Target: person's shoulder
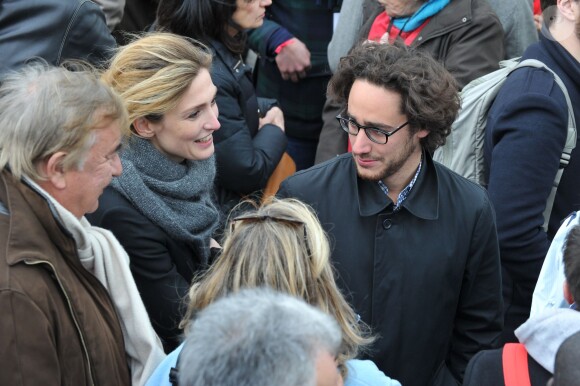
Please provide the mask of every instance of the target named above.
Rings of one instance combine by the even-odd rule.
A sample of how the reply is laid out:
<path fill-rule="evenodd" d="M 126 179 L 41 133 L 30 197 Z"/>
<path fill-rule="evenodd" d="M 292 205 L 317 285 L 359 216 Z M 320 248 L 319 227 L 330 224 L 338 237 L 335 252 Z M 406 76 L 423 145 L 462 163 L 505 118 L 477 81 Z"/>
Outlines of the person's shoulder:
<path fill-rule="evenodd" d="M 146 382 L 145 386 L 171 386 L 170 379 L 170 372 L 172 368 L 176 368 L 179 356 L 183 348 L 183 343 L 175 349 L 175 350 L 168 354 L 165 358 L 157 367 Z"/>
<path fill-rule="evenodd" d="M 474 18 L 479 18 L 479 19 L 487 17 L 491 15 L 495 16 L 497 19 L 498 12 L 495 11 L 495 3 L 499 1 L 475 0 L 460 0 L 462 1 L 469 2 L 471 6 L 472 16 Z"/>
<path fill-rule="evenodd" d="M 346 386 L 402 386 L 399 382 L 388 377 L 377 367 L 375 363 L 369 360 L 363 360 L 353 359 L 346 362 L 348 370 L 348 374 L 344 384 Z"/>
<path fill-rule="evenodd" d="M 313 166 L 307 169 L 296 172 L 285 180 L 286 183 L 292 185 L 311 184 L 315 183 L 319 186 L 321 181 L 326 181 L 338 177 L 342 174 L 348 173 L 350 167 L 352 167 L 352 155 L 349 153 L 345 153 L 334 158 Z"/>
<path fill-rule="evenodd" d="M 445 166 L 435 161 L 433 163 L 436 171 L 440 189 L 445 189 L 460 195 L 466 199 L 472 199 L 475 197 L 483 198 L 487 199 L 487 193 L 486 189 L 477 183 L 466 178 Z"/>
<path fill-rule="evenodd" d="M 479 352 L 473 356 L 466 369 L 463 386 L 494 385 L 503 385 L 502 349 L 484 350 Z"/>
<path fill-rule="evenodd" d="M 115 208 L 125 208 L 129 207 L 134 208 L 130 201 L 125 197 L 118 191 L 111 186 L 108 186 L 103 192 L 103 193 L 99 199 L 99 209 L 105 210 Z"/>
<path fill-rule="evenodd" d="M 88 221 L 94 226 L 104 227 L 107 228 L 108 226 L 116 223 L 120 225 L 123 222 L 128 218 L 132 218 L 133 220 L 140 219 L 137 223 L 141 224 L 151 222 L 145 218 L 131 202 L 119 192 L 111 186 L 108 186 L 99 198 L 99 203 L 98 207 L 93 213 L 89 213 L 85 215 Z"/>

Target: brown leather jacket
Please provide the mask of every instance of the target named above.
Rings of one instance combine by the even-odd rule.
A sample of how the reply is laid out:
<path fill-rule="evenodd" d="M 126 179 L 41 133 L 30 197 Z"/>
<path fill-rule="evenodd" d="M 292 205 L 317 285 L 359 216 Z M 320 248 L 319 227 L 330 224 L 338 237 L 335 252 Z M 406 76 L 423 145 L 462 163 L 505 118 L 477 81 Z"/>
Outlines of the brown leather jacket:
<path fill-rule="evenodd" d="M 0 176 L 0 313 L 0 385 L 130 385 L 130 376 L 120 324 L 108 293 L 98 280 L 82 266 L 78 257 L 74 240 L 62 226 L 43 197 L 25 183 L 15 180 L 9 172 L 3 170 Z"/>

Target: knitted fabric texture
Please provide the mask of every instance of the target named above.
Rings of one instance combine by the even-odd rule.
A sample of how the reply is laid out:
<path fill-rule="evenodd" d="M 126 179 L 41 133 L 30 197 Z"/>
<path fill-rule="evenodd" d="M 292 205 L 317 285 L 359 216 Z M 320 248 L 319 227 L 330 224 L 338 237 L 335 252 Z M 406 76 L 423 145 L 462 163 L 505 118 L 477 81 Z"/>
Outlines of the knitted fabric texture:
<path fill-rule="evenodd" d="M 429 18 L 437 14 L 450 3 L 450 0 L 429 0 L 424 4 L 412 15 L 408 17 L 394 18 L 393 21 L 393 25 L 404 32 L 408 32 L 412 31 L 416 29 L 420 26 Z"/>
<path fill-rule="evenodd" d="M 148 140 L 133 135 L 120 155 L 123 168 L 121 176 L 113 179 L 111 186 L 129 200 L 143 215 L 166 232 L 170 237 L 193 244 L 203 261 L 207 262 L 210 254 L 209 245 L 210 239 L 219 222 L 219 213 L 212 199 L 213 186 L 216 172 L 215 156 L 202 160 L 187 160 L 182 163 L 177 163 L 164 155 Z"/>

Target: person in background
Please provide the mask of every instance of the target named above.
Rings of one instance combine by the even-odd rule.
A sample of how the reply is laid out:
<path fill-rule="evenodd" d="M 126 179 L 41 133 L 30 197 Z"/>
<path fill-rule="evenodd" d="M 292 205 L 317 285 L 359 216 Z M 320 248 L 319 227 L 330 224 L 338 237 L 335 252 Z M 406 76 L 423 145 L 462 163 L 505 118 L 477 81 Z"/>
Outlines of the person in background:
<path fill-rule="evenodd" d="M 386 43 L 400 41 L 406 45 L 429 53 L 451 73 L 458 83 L 460 89 L 472 80 L 498 69 L 500 60 L 505 59 L 504 33 L 500 19 L 485 0 L 367 0 L 362 4 L 357 5 L 363 9 L 363 26 L 358 29 L 360 35 L 357 41 L 371 40 Z M 341 106 L 329 96 L 323 111 L 323 126 L 318 147 L 316 161 L 318 163 L 331 159 L 349 150 L 347 134 L 339 129 L 334 118 L 340 112 Z"/>
<path fill-rule="evenodd" d="M 131 334 L 152 330 L 128 269 L 128 262 L 123 250 L 111 234 L 90 226 L 83 216 L 97 208 L 98 198 L 114 176 L 120 175 L 122 167 L 117 154 L 122 136 L 128 131 L 127 114 L 121 99 L 92 72 L 67 70 L 37 63 L 24 66 L 4 78 L 0 91 L 0 234 L 3 246 L 0 253 L 0 305 L 2 312 L 0 319 L 0 358 L 1 364 L 0 385 L 131 385 L 131 376 L 127 359 L 149 354 L 156 341 L 151 339 L 149 347 L 132 345 Z"/>
<path fill-rule="evenodd" d="M 277 0 L 269 7 L 263 26 L 249 33 L 250 47 L 259 54 L 260 59 L 257 68 L 257 94 L 262 97 L 274 98 L 279 101 L 285 115 L 286 133 L 288 140 L 288 153 L 295 160 L 297 170 L 305 169 L 313 165 L 318 141 L 322 127 L 321 112 L 326 99 L 325 95 L 328 82 L 331 75 L 327 59 L 327 47 L 332 37 L 334 13 L 340 10 L 340 0 Z"/>
<path fill-rule="evenodd" d="M 2 0 L 0 15 L 0 46 L 2 52 L 0 56 L 0 78 L 8 72 L 15 69 L 36 58 L 41 58 L 51 65 L 57 66 L 69 59 L 82 60 L 99 67 L 109 59 L 116 44 L 108 29 L 103 12 L 97 4 L 87 0 L 43 0 L 33 1 L 11 0 Z"/>
<path fill-rule="evenodd" d="M 112 33 L 118 45 L 126 45 L 133 39 L 131 34 L 141 34 L 146 31 L 149 31 L 155 21 L 157 8 L 160 0 L 124 0 L 126 2 L 123 15 L 121 20 Z"/>
<path fill-rule="evenodd" d="M 329 315 L 295 297 L 265 289 L 247 289 L 217 300 L 199 313 L 193 321 L 180 358 L 178 386 L 235 386 L 239 385 L 266 386 L 342 386 L 343 384 L 335 359 L 341 345 L 341 331 L 336 321 Z"/>
<path fill-rule="evenodd" d="M 211 48 L 213 56 L 212 79 L 218 90 L 216 100 L 220 110 L 219 120 L 221 125 L 221 130 L 215 134 L 215 142 L 217 165 L 217 197 L 224 217 L 245 197 L 264 188 L 286 150 L 285 123 L 282 111 L 274 100 L 258 99 L 251 78 L 251 68 L 246 65 L 242 59 L 245 48 L 247 30 L 262 26 L 266 9 L 273 2 L 269 0 L 161 0 L 158 10 L 157 28 L 184 36 L 200 40 Z"/>
<path fill-rule="evenodd" d="M 210 78 L 211 55 L 205 46 L 174 34 L 159 33 L 144 36 L 119 49 L 102 79 L 119 93 L 126 104 L 131 124 L 131 136 L 125 141 L 121 157 L 124 173 L 116 177 L 100 198 L 99 208 L 88 217 L 92 224 L 111 230 L 128 253 L 131 263 L 131 271 L 155 329 L 163 341 L 165 351 L 171 351 L 179 344 L 181 331 L 177 328 L 184 312 L 182 301 L 196 272 L 207 267 L 212 259 L 211 246 L 218 247 L 212 237 L 219 221 L 219 212 L 212 200 L 212 194 L 215 172 L 213 133 L 220 128 L 215 97 L 217 90 Z"/>
<path fill-rule="evenodd" d="M 282 200 L 272 199 L 257 209 L 233 218 L 226 236 L 222 253 L 212 267 L 200 277 L 196 278 L 190 290 L 188 312 L 182 324 L 186 331 L 195 331 L 194 316 L 220 298 L 244 289 L 267 286 L 275 290 L 301 298 L 337 320 L 342 332 L 342 343 L 336 357 L 338 366 L 347 386 L 401 386 L 398 382 L 386 376 L 370 361 L 355 360 L 358 351 L 373 341 L 337 287 L 329 258 L 329 243 L 315 215 L 308 206 L 296 200 L 290 199 Z M 181 351 L 181 346 L 168 356 L 148 381 L 147 386 L 168 386 L 170 369 L 175 366 Z"/>
<path fill-rule="evenodd" d="M 554 376 L 551 383 L 548 383 L 548 386 L 565 386 L 574 385 L 580 378 L 580 370 L 578 366 L 580 359 L 580 331 L 565 340 L 558 350 L 556 357 L 554 369 Z"/>
<path fill-rule="evenodd" d="M 448 71 L 427 52 L 397 43 L 392 45 L 370 42 L 359 46 L 342 59 L 329 87 L 332 96 L 344 105 L 343 112 L 336 118 L 349 137 L 353 152 L 288 177 L 281 186 L 278 196 L 296 198 L 314 207 L 323 226 L 335 242 L 331 259 L 339 274 L 339 283 L 363 321 L 376 331 L 379 337 L 369 358 L 375 361 L 380 369 L 405 385 L 458 385 L 469 360 L 477 351 L 495 346 L 502 328 L 502 308 L 500 262 L 494 212 L 485 189 L 432 161 L 431 152 L 444 142 L 459 109 L 459 101 L 456 82 Z"/>
<path fill-rule="evenodd" d="M 566 239 L 570 230 L 580 223 L 580 212 L 577 211 L 572 213 L 565 219 L 553 238 L 545 258 L 533 293 L 530 314 L 530 318 L 549 309 L 558 308 L 567 308 L 569 305 L 563 295 L 561 290 L 565 281 L 563 253 Z"/>
<path fill-rule="evenodd" d="M 542 0 L 546 26 L 542 31 L 539 42 L 530 46 L 521 59 L 537 59 L 557 74 L 564 84 L 575 111 L 569 112 L 564 94 L 556 83 L 553 73 L 542 69 L 523 68 L 511 74 L 502 86 L 489 111 L 485 132 L 484 155 L 489 195 L 497 214 L 497 225 L 502 263 L 502 285 L 504 296 L 505 328 L 502 338 L 504 342 L 516 341 L 513 331 L 529 317 L 533 291 L 551 241 L 563 220 L 572 212 L 580 209 L 580 150 L 578 146 L 571 152 L 568 165 L 564 168 L 551 210 L 544 214 L 555 178 L 561 167 L 560 162 L 569 129 L 569 114 L 573 115 L 576 122 L 580 122 L 580 28 L 580 0 Z"/>
<path fill-rule="evenodd" d="M 126 0 L 94 0 L 102 9 L 105 15 L 107 25 L 110 31 L 112 31 L 118 26 L 122 19 L 124 14 L 124 9 L 126 4 Z"/>
<path fill-rule="evenodd" d="M 554 366 L 557 361 L 557 353 L 559 348 L 564 341 L 580 331 L 580 314 L 576 308 L 576 299 L 580 299 L 580 226 L 574 225 L 568 234 L 563 251 L 566 280 L 560 290 L 571 309 L 548 309 L 529 319 L 515 330 L 515 334 L 527 353 L 528 373 L 532 386 L 544 386 L 555 372 Z M 504 375 L 507 371 L 506 364 L 514 367 L 513 372 L 515 372 L 515 363 L 511 361 L 501 361 L 506 355 L 505 349 L 486 350 L 474 355 L 466 371 L 464 386 L 504 385 Z M 577 384 L 580 379 L 576 379 L 571 385 Z"/>

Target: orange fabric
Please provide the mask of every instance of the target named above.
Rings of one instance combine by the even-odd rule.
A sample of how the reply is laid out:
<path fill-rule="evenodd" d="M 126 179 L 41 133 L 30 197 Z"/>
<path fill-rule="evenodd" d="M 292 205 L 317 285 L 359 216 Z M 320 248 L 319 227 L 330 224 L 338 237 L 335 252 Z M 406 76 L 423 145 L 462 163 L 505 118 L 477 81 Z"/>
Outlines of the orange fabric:
<path fill-rule="evenodd" d="M 269 179 L 266 186 L 263 191 L 262 201 L 276 194 L 282 181 L 288 177 L 296 172 L 296 167 L 295 163 L 291 157 L 285 152 L 282 157 L 280 161 L 272 174 Z"/>
<path fill-rule="evenodd" d="M 531 386 L 531 383 L 529 375 L 527 352 L 525 346 L 520 343 L 509 343 L 504 346 L 502 354 L 502 361 L 504 377 L 504 382 L 506 386 Z"/>

